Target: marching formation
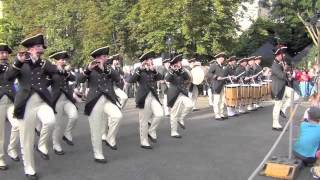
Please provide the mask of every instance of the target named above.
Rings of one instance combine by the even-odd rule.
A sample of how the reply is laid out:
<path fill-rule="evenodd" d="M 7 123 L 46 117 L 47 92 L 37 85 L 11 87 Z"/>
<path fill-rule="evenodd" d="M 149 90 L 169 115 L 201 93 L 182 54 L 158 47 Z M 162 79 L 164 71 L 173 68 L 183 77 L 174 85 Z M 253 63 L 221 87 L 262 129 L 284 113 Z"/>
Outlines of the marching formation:
<path fill-rule="evenodd" d="M 50 55 L 52 62 L 41 58 L 46 48 L 43 34 L 39 34 L 22 40 L 21 45 L 27 48 L 27 52 L 19 52 L 11 65 L 8 62 L 8 55 L 13 53 L 8 44 L 0 43 L 0 170 L 7 170 L 8 166 L 4 160 L 5 150 L 4 144 L 5 122 L 7 118 L 11 125 L 11 133 L 7 153 L 13 161 L 20 161 L 18 150 L 20 140 L 21 153 L 25 174 L 28 179 L 38 179 L 34 157 L 34 148 L 44 160 L 49 160 L 48 148 L 52 148 L 56 155 L 65 155 L 61 141 L 65 141 L 70 146 L 74 146 L 72 131 L 76 126 L 79 114 L 74 90 L 68 82 L 77 81 L 88 84 L 84 113 L 88 118 L 90 130 L 94 161 L 98 163 L 106 163 L 102 145 L 104 143 L 113 150 L 117 150 L 117 136 L 123 116 L 122 111 L 126 104 L 128 97 L 124 91 L 121 76 L 123 72 L 119 64 L 119 55 L 109 56 L 109 46 L 94 49 L 90 54 L 92 60 L 79 76 L 72 73 L 67 65 L 70 57 L 67 51 L 59 51 Z M 274 51 L 275 59 L 271 69 L 261 67 L 261 56 L 238 59 L 234 56 L 227 58 L 224 52 L 215 55 L 205 76 L 207 82 L 209 86 L 209 104 L 212 104 L 215 120 L 223 120 L 227 118 L 252 111 L 262 107 L 261 102 L 272 97 L 275 101 L 272 130 L 281 130 L 279 116 L 285 116 L 285 111 L 292 101 L 291 94 L 294 90 L 290 86 L 290 70 L 284 59 L 285 53 L 285 47 L 279 47 Z M 182 53 L 163 60 L 164 72 L 158 72 L 153 64 L 154 52 L 150 50 L 139 57 L 141 65 L 136 68 L 129 82 L 136 83 L 138 87 L 135 98 L 136 106 L 139 110 L 139 119 L 140 147 L 146 149 L 153 149 L 152 143 L 157 143 L 157 128 L 166 115 L 170 115 L 171 138 L 183 138 L 177 128 L 186 129 L 185 122 L 189 114 L 194 110 L 198 94 L 199 81 L 192 75 L 200 69 L 201 63 L 196 59 L 189 59 L 190 67 L 184 67 L 182 63 Z M 156 90 L 159 85 L 164 89 L 163 99 Z M 50 136 L 52 136 L 53 147 L 48 147 Z M 35 134 L 39 135 L 39 142 L 35 145 Z M 16 80 L 19 84 L 18 88 L 13 88 Z M 67 121 L 67 126 L 63 129 L 63 121 Z"/>

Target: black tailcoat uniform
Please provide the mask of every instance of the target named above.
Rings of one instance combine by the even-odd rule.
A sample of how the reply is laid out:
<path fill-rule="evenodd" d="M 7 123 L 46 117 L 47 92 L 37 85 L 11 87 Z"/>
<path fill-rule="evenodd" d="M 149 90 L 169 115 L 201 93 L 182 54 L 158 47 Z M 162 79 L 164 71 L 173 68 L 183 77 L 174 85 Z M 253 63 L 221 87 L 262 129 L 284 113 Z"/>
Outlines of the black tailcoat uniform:
<path fill-rule="evenodd" d="M 170 85 L 167 92 L 168 104 L 167 106 L 169 107 L 173 107 L 175 102 L 177 99 L 180 93 L 185 94 L 183 95 L 188 96 L 188 90 L 185 85 L 185 81 L 189 80 L 190 78 L 187 72 L 182 69 L 178 71 L 171 71 L 170 69 L 165 77 L 166 82 L 170 82 Z"/>
<path fill-rule="evenodd" d="M 153 95 L 157 100 L 161 105 L 157 92 L 157 81 L 158 81 L 164 78 L 163 77 L 161 74 L 154 70 L 154 71 L 141 70 L 140 68 L 137 68 L 135 72 L 128 82 L 133 83 L 139 82 L 139 85 L 136 96 L 136 106 L 139 108 L 144 108 L 146 98 L 149 93 L 150 91 Z"/>
<path fill-rule="evenodd" d="M 87 67 L 83 74 L 80 75 L 80 82 L 84 83 L 87 79 L 88 81 L 88 85 L 89 91 L 87 97 L 87 101 L 86 101 L 84 113 L 87 115 L 90 115 L 95 105 L 101 96 L 104 96 L 114 104 L 118 106 L 118 98 L 115 93 L 113 86 L 113 82 L 118 82 L 120 79 L 119 73 L 111 68 L 109 65 L 105 64 L 103 70 L 98 67 L 95 67 L 91 72 Z"/>
<path fill-rule="evenodd" d="M 8 63 L 1 63 L 0 66 L 0 100 L 5 94 L 12 102 L 13 104 L 14 100 L 15 94 L 14 84 L 14 80 L 12 80 L 8 81 L 5 77 L 6 73 L 9 68 L 10 67 Z"/>
<path fill-rule="evenodd" d="M 68 82 L 71 81 L 75 81 L 76 79 L 76 78 L 72 73 L 64 71 L 62 71 L 57 74 L 55 74 L 51 77 L 51 81 L 50 86 L 51 84 L 51 90 L 53 101 L 54 108 L 61 94 L 64 94 L 68 100 L 74 104 L 76 103 L 76 101 L 73 97 L 73 88 L 71 87 L 70 86 Z"/>
<path fill-rule="evenodd" d="M 25 62 L 23 63 L 16 58 L 12 67 L 8 71 L 6 75 L 7 80 L 12 81 L 17 78 L 19 85 L 19 89 L 15 96 L 14 105 L 14 116 L 19 119 L 23 119 L 25 112 L 26 103 L 31 96 L 36 93 L 40 96 L 42 100 L 54 109 L 55 109 L 52 102 L 52 97 L 47 89 L 48 81 L 47 77 L 59 72 L 58 71 L 57 68 L 48 61 L 41 59 L 36 60 L 38 61 L 33 62 L 29 56 L 27 56 Z"/>
<path fill-rule="evenodd" d="M 284 94 L 286 83 L 287 85 L 287 78 L 285 70 L 284 72 L 284 67 L 276 60 L 274 60 L 274 61 L 271 68 L 272 69 L 272 73 L 271 77 L 272 81 L 272 92 L 271 94 L 273 99 L 278 100 L 282 100 Z"/>
<path fill-rule="evenodd" d="M 225 77 L 229 74 L 226 73 L 228 73 L 224 67 L 216 62 L 210 66 L 208 73 L 209 78 L 212 80 L 211 86 L 214 94 L 220 94 L 220 93 L 223 89 L 224 85 L 226 81 L 227 80 L 217 80 L 218 77 Z"/>

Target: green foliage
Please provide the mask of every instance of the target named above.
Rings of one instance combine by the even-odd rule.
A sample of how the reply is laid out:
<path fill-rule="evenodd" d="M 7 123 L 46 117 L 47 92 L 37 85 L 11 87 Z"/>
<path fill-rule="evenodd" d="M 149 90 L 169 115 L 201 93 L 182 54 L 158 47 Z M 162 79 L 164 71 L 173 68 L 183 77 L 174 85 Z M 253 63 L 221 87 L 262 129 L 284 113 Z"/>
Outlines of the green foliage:
<path fill-rule="evenodd" d="M 48 46 L 47 55 L 54 51 L 64 49 L 70 51 L 73 59 L 73 64 L 80 65 L 87 63 L 89 59 L 89 55 L 92 50 L 100 46 L 109 45 L 111 49 L 111 53 L 121 53 L 125 58 L 127 63 L 134 61 L 140 54 L 147 50 L 153 49 L 158 53 L 169 52 L 169 47 L 166 43 L 166 38 L 170 35 L 173 40 L 170 48 L 175 51 L 187 53 L 192 56 L 197 53 L 204 54 L 214 54 L 220 51 L 231 51 L 236 41 L 234 34 L 238 25 L 235 20 L 234 16 L 242 0 L 128 0 L 67 0 L 63 1 L 57 0 L 3 0 L 4 19 L 0 21 L 0 39 L 9 43 L 13 48 L 17 47 L 19 42 L 26 36 L 32 35 L 40 32 L 46 35 L 48 42 Z"/>
<path fill-rule="evenodd" d="M 255 50 L 265 43 L 267 41 L 272 39 L 274 35 L 273 33 L 276 28 L 276 24 L 271 21 L 271 20 L 259 18 L 252 26 L 239 37 L 238 42 L 234 49 L 233 48 L 233 53 L 237 55 L 237 56 L 244 57 L 249 55 L 255 52 Z"/>

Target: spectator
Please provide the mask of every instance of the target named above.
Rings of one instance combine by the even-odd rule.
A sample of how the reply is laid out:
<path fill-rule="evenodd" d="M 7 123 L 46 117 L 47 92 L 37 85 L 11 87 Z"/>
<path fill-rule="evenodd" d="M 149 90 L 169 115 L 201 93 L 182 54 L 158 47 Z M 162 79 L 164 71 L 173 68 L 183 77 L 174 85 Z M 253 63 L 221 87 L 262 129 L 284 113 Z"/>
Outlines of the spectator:
<path fill-rule="evenodd" d="M 320 117 L 320 108 L 312 106 L 309 110 L 308 113 L 308 120 L 307 122 L 305 121 L 300 124 L 300 133 L 294 145 L 294 149 L 293 152 L 294 154 L 297 158 L 302 160 L 305 165 L 309 165 L 313 163 L 317 160 L 319 152 L 318 152 L 320 144 L 320 123 L 319 125 Z"/>
<path fill-rule="evenodd" d="M 308 97 L 310 95 L 309 91 L 310 81 L 309 83 L 310 79 L 310 78 L 307 72 L 306 71 L 302 71 L 301 77 L 300 80 L 300 88 L 302 97 Z"/>
<path fill-rule="evenodd" d="M 314 95 L 310 96 L 309 103 L 310 101 L 310 106 L 312 107 L 316 107 L 320 108 L 320 93 L 315 93 L 317 94 L 312 94 Z M 308 116 L 308 112 L 310 108 L 307 108 L 305 111 L 303 118 L 304 121 L 308 121 L 309 117 Z"/>

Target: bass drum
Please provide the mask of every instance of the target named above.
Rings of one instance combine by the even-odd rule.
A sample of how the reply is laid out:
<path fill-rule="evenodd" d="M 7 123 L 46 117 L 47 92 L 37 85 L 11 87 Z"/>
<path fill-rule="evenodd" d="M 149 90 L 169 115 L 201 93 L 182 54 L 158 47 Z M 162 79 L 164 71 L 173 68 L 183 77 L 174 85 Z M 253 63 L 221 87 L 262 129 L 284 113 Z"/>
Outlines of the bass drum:
<path fill-rule="evenodd" d="M 196 85 L 200 85 L 204 80 L 205 76 L 205 72 L 201 66 L 198 66 L 194 67 L 191 71 L 192 79 L 192 83 Z"/>

